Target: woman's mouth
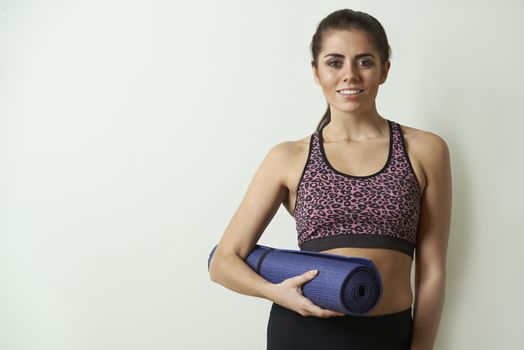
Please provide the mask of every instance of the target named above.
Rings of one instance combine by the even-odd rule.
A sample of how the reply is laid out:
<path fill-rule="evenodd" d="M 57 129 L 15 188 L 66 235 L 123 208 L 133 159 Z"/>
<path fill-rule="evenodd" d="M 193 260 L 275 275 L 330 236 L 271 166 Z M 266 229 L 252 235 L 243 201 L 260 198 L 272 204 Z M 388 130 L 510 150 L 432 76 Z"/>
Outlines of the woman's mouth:
<path fill-rule="evenodd" d="M 345 89 L 341 90 L 338 90 L 337 93 L 339 94 L 344 98 L 348 100 L 353 100 L 357 98 L 364 90 L 360 89 Z"/>

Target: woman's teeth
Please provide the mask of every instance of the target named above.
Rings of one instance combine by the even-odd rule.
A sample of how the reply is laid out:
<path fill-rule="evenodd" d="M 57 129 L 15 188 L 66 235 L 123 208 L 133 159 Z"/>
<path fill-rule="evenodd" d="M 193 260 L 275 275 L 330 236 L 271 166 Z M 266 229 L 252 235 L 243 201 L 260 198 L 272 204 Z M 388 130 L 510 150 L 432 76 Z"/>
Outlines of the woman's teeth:
<path fill-rule="evenodd" d="M 363 91 L 364 90 L 341 90 L 338 92 L 344 95 L 348 95 L 357 94 Z"/>

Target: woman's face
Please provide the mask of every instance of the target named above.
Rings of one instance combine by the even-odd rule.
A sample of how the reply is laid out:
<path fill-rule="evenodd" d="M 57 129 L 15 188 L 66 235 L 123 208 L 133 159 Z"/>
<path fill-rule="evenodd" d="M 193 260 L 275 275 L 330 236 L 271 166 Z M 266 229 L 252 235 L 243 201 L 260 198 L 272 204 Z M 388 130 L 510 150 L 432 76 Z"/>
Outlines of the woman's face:
<path fill-rule="evenodd" d="M 312 66 L 315 82 L 321 86 L 327 102 L 333 107 L 346 112 L 367 110 L 374 105 L 374 101 L 377 95 L 379 86 L 386 80 L 390 64 L 389 60 L 382 67 L 378 54 L 364 33 L 360 31 L 344 30 L 334 32 L 326 38 L 322 51 L 317 59 L 318 68 Z M 364 90 L 357 95 L 342 95 L 338 90 L 353 88 Z"/>

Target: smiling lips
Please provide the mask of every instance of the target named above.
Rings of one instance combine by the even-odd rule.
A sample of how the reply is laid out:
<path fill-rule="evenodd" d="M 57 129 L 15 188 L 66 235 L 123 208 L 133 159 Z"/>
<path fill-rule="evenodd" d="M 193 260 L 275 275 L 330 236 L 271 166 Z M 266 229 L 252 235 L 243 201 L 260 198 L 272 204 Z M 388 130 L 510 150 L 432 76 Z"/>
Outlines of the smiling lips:
<path fill-rule="evenodd" d="M 364 90 L 360 89 L 343 89 L 341 90 L 337 90 L 337 94 L 338 93 L 344 98 L 347 100 L 354 100 L 358 98 L 359 96 Z"/>
<path fill-rule="evenodd" d="M 344 95 L 353 94 L 357 94 L 363 91 L 362 89 L 343 89 L 339 90 L 336 90 L 340 93 Z"/>

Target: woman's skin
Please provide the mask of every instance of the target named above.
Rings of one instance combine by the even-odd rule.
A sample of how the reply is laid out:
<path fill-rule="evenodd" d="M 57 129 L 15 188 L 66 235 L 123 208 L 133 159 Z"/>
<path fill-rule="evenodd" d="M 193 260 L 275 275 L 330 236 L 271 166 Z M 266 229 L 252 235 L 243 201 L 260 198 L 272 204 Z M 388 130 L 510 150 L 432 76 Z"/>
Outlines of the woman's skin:
<path fill-rule="evenodd" d="M 413 259 L 407 255 L 391 249 L 346 247 L 327 250 L 323 252 L 368 258 L 374 262 L 381 274 L 383 285 L 383 294 L 378 304 L 367 316 L 387 314 L 407 310 L 414 303 L 414 326 L 411 350 L 432 348 L 436 335 L 443 305 L 446 269 L 446 255 L 451 215 L 451 175 L 449 151 L 444 139 L 430 132 L 404 126 L 402 130 L 407 150 L 420 186 L 421 194 L 421 209 L 415 257 L 416 268 L 415 293 L 413 297 L 410 278 Z M 343 30 L 334 32 L 327 38 L 318 58 L 318 67 L 312 66 L 314 80 L 322 89 L 331 111 L 331 122 L 323 129 L 324 147 L 328 160 L 333 167 L 343 173 L 360 176 L 373 174 L 383 167 L 387 160 L 389 143 L 389 131 L 386 119 L 377 113 L 375 101 L 380 85 L 386 81 L 391 61 L 381 64 L 376 51 L 364 32 Z M 308 272 L 277 284 L 270 283 L 251 270 L 243 261 L 254 247 L 281 204 L 293 215 L 296 199 L 296 190 L 307 158 L 310 135 L 299 140 L 282 142 L 272 147 L 257 170 L 240 205 L 227 227 L 212 260 L 210 268 L 211 280 L 243 294 L 266 298 L 306 316 L 328 317 L 343 315 L 335 311 L 320 308 L 302 295 L 301 286 L 314 277 Z M 346 100 L 336 90 L 353 87 L 365 90 L 354 100 Z M 356 56 L 367 52 L 373 56 Z M 325 56 L 333 53 L 339 56 Z"/>

